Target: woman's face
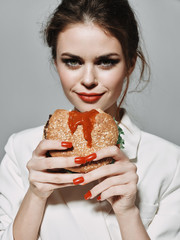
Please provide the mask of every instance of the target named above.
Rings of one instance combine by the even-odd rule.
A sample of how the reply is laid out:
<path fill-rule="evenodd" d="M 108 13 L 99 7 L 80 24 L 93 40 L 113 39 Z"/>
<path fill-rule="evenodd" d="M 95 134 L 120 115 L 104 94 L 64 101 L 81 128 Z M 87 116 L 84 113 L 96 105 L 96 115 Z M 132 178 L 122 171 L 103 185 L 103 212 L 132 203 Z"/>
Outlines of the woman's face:
<path fill-rule="evenodd" d="M 57 42 L 57 57 L 55 62 L 58 73 L 65 93 L 70 102 L 74 105 L 76 109 L 82 112 L 92 110 L 90 109 L 99 108 L 114 116 L 117 108 L 116 102 L 122 90 L 123 81 L 126 76 L 126 65 L 120 42 L 114 37 L 104 32 L 101 28 L 96 25 L 90 24 L 75 24 L 71 25 L 59 34 Z"/>

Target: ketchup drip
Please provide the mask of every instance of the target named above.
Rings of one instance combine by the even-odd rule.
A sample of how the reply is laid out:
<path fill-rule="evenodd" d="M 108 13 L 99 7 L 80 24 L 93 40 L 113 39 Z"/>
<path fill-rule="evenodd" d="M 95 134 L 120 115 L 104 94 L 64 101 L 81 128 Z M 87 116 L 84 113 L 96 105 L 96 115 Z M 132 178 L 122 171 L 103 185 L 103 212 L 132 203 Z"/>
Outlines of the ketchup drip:
<path fill-rule="evenodd" d="M 68 124 L 72 134 L 76 131 L 78 125 L 82 125 L 83 127 L 83 131 L 84 137 L 87 142 L 87 146 L 90 147 L 92 146 L 92 140 L 91 133 L 93 129 L 93 127 L 95 120 L 96 115 L 99 113 L 97 110 L 93 109 L 93 110 L 81 113 L 82 112 L 73 111 L 69 112 L 69 115 Z"/>

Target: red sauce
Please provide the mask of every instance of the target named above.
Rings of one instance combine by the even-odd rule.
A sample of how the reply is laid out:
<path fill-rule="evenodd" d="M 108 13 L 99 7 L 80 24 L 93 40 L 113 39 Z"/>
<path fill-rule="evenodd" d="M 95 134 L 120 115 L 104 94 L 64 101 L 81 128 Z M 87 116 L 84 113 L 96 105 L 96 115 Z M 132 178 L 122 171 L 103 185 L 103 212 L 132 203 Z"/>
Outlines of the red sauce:
<path fill-rule="evenodd" d="M 81 113 L 82 112 L 73 111 L 69 112 L 69 115 L 68 124 L 72 134 L 76 131 L 78 125 L 82 125 L 83 127 L 83 132 L 85 140 L 87 140 L 87 146 L 90 147 L 92 146 L 92 140 L 91 133 L 93 129 L 93 127 L 95 120 L 96 115 L 99 113 L 97 110 L 93 109 L 93 110 Z"/>

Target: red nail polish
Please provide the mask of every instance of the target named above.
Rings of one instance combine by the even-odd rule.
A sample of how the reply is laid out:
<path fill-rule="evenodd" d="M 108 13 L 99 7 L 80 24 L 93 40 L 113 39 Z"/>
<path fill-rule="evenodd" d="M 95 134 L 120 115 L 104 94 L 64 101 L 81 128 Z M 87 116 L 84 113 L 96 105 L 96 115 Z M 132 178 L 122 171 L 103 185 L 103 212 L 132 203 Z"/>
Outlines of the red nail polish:
<path fill-rule="evenodd" d="M 72 142 L 61 142 L 61 146 L 64 147 L 68 148 L 72 148 Z"/>
<path fill-rule="evenodd" d="M 88 191 L 84 196 L 85 200 L 86 200 L 90 199 L 92 195 L 91 192 L 92 191 Z"/>
<path fill-rule="evenodd" d="M 80 164 L 85 164 L 86 162 L 85 157 L 76 157 L 75 159 L 75 163 Z"/>
<path fill-rule="evenodd" d="M 100 194 L 97 198 L 97 201 L 100 201 L 101 200 L 101 196 Z"/>
<path fill-rule="evenodd" d="M 95 153 L 91 154 L 89 156 L 85 157 L 85 159 L 88 163 L 89 162 L 97 158 L 97 154 Z"/>
<path fill-rule="evenodd" d="M 83 177 L 79 177 L 74 179 L 73 180 L 74 185 L 77 185 L 84 182 L 84 178 Z"/>

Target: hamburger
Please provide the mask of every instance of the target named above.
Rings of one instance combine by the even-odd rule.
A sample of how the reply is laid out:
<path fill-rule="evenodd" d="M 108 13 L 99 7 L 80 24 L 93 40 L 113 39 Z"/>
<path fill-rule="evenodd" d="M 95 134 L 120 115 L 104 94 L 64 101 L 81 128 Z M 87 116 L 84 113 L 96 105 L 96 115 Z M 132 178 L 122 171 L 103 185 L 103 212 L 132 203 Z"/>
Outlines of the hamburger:
<path fill-rule="evenodd" d="M 69 111 L 62 109 L 58 109 L 50 116 L 48 121 L 44 128 L 44 139 L 58 140 L 68 142 L 72 142 L 73 147 L 71 149 L 63 150 L 53 150 L 48 152 L 48 155 L 54 157 L 68 157 L 72 156 L 85 157 L 103 148 L 119 144 L 123 145 L 123 141 L 120 135 L 123 133 L 122 131 L 113 118 L 108 114 L 98 109 L 94 109 L 90 111 L 84 112 L 73 111 Z M 108 157 L 97 161 L 88 162 L 79 166 L 65 169 L 60 170 L 71 172 L 86 173 L 104 165 L 109 164 L 114 162 L 113 158 Z"/>

